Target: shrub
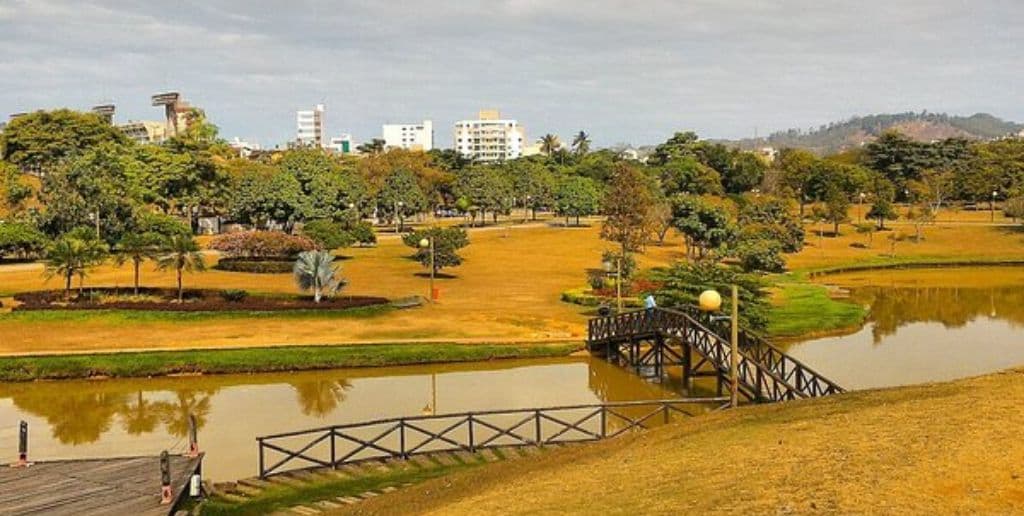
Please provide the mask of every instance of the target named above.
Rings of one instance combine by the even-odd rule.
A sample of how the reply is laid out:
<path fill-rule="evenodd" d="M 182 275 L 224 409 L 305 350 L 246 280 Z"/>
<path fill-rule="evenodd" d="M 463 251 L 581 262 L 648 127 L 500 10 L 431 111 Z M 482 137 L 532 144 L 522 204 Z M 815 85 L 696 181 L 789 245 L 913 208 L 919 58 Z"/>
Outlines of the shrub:
<path fill-rule="evenodd" d="M 588 285 L 594 290 L 598 290 L 604 288 L 605 284 L 605 279 L 606 273 L 603 271 L 593 270 L 587 271 L 587 277 Z"/>
<path fill-rule="evenodd" d="M 776 240 L 764 239 L 750 239 L 741 242 L 736 246 L 735 255 L 740 261 L 741 267 L 748 272 L 758 271 L 767 272 L 782 272 L 786 266 L 782 254 L 783 245 Z"/>
<path fill-rule="evenodd" d="M 209 248 L 223 253 L 230 257 L 294 259 L 299 253 L 316 249 L 317 244 L 307 237 L 291 235 L 276 231 L 255 231 L 249 232 L 226 234 L 215 237 L 210 243 Z"/>
<path fill-rule="evenodd" d="M 252 258 L 222 258 L 213 268 L 225 271 L 264 274 L 288 273 L 292 272 L 294 262 L 287 260 L 275 260 Z"/>
<path fill-rule="evenodd" d="M 363 245 L 375 245 L 377 242 L 376 234 L 373 229 L 372 224 L 365 221 L 360 221 L 350 228 L 349 231 L 356 243 Z"/>
<path fill-rule="evenodd" d="M 348 231 L 342 223 L 323 219 L 308 222 L 303 226 L 302 231 L 303 235 L 315 242 L 320 249 L 329 250 L 351 246 L 356 240 L 350 231 Z"/>
<path fill-rule="evenodd" d="M 604 252 L 602 255 L 602 266 L 610 266 L 610 271 L 609 272 L 613 274 L 617 272 L 616 261 L 621 255 L 619 252 L 609 250 Z M 621 270 L 623 278 L 630 278 L 636 269 L 636 261 L 632 254 L 626 254 L 626 255 L 621 264 Z"/>
<path fill-rule="evenodd" d="M 688 263 L 679 261 L 672 267 L 652 270 L 652 279 L 663 283 L 663 287 L 654 293 L 659 305 L 669 307 L 696 306 L 698 297 L 704 290 L 711 289 L 717 290 L 723 297 L 722 313 L 729 313 L 729 292 L 732 284 L 739 287 L 741 325 L 756 330 L 764 329 L 767 325 L 769 306 L 764 280 L 756 275 L 743 273 L 734 268 L 707 262 Z"/>
<path fill-rule="evenodd" d="M 434 228 L 417 231 L 407 234 L 402 237 L 404 244 L 417 250 L 414 258 L 425 267 L 430 267 L 431 260 L 430 249 L 420 247 L 421 240 L 426 239 L 434 241 L 434 268 L 435 272 L 441 268 L 461 265 L 462 257 L 457 254 L 458 250 L 468 245 L 469 241 L 466 231 L 460 228 Z"/>
<path fill-rule="evenodd" d="M 248 293 L 246 290 L 238 289 L 225 289 L 220 292 L 221 298 L 229 302 L 240 302 L 244 300 L 248 297 Z"/>

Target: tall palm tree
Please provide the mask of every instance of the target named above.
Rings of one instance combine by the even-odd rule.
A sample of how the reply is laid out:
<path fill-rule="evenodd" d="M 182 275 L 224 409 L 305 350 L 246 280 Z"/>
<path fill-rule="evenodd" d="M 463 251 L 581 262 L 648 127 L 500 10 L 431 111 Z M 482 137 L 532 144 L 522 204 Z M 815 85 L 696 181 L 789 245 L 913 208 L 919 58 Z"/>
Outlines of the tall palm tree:
<path fill-rule="evenodd" d="M 589 152 L 590 144 L 590 137 L 585 131 L 581 130 L 573 139 L 572 146 L 577 155 L 584 155 Z"/>
<path fill-rule="evenodd" d="M 178 301 L 183 302 L 183 295 L 182 276 L 184 271 L 193 272 L 204 272 L 206 268 L 202 253 L 196 241 L 190 235 L 171 235 L 164 240 L 163 247 L 164 254 L 158 257 L 157 264 L 159 270 L 175 269 L 177 279 Z"/>
<path fill-rule="evenodd" d="M 358 145 L 356 149 L 361 153 L 375 155 L 383 153 L 385 149 L 386 140 L 375 138 L 368 142 Z"/>
<path fill-rule="evenodd" d="M 133 264 L 134 276 L 134 294 L 139 295 L 140 277 L 140 267 L 142 262 L 147 259 L 153 259 L 157 257 L 159 253 L 159 237 L 151 233 L 128 233 L 118 243 L 116 247 L 116 255 L 115 262 L 120 266 L 130 260 Z"/>
<path fill-rule="evenodd" d="M 327 251 L 307 251 L 299 254 L 293 269 L 296 282 L 302 291 L 312 291 L 315 303 L 319 303 L 324 295 L 330 296 L 342 287 L 344 283 L 340 276 L 340 267 L 333 263 L 334 257 Z"/>
<path fill-rule="evenodd" d="M 65 297 L 70 298 L 72 280 L 75 275 L 79 276 L 79 294 L 82 294 L 84 279 L 89 269 L 102 263 L 107 254 L 107 245 L 99 240 L 74 231 L 60 237 L 47 248 L 46 255 L 45 277 L 50 278 L 56 276 L 62 277 L 65 282 Z"/>
<path fill-rule="evenodd" d="M 541 152 L 548 156 L 550 156 L 562 145 L 557 135 L 555 135 L 548 133 L 541 137 L 538 141 L 541 147 L 540 148 Z"/>

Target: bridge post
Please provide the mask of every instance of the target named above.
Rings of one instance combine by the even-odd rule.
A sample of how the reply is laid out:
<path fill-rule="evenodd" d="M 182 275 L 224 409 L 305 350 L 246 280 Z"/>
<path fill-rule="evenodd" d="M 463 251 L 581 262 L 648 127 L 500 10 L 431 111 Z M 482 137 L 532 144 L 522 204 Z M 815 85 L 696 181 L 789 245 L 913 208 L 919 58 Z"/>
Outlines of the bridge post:
<path fill-rule="evenodd" d="M 683 357 L 683 376 L 684 384 L 687 390 L 692 390 L 693 386 L 692 367 L 692 353 L 691 346 L 688 340 L 686 340 L 686 335 L 684 332 L 684 337 L 681 341 L 681 345 Z"/>

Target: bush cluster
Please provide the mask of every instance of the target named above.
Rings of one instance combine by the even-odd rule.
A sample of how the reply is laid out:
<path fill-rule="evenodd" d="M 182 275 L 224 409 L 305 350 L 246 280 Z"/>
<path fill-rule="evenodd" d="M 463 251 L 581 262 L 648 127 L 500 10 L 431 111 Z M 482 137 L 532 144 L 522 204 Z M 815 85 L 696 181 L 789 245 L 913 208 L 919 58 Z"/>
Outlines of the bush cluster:
<path fill-rule="evenodd" d="M 308 237 L 292 235 L 277 231 L 254 231 L 219 235 L 210 242 L 209 248 L 223 253 L 232 258 L 242 257 L 253 258 L 288 259 L 294 259 L 299 253 L 316 249 L 317 245 Z"/>
<path fill-rule="evenodd" d="M 105 310 L 109 309 L 182 312 L 253 311 L 279 311 L 321 309 L 333 310 L 382 305 L 390 302 L 385 298 L 364 296 L 349 296 L 326 299 L 317 304 L 309 297 L 274 297 L 250 296 L 245 290 L 185 290 L 185 303 L 176 303 L 177 290 L 171 289 L 145 288 L 140 291 L 145 295 L 132 298 L 128 289 L 99 288 L 91 290 L 73 303 L 64 303 L 64 292 L 59 290 L 19 293 L 14 298 L 22 304 L 14 308 L 18 311 L 61 310 Z"/>
<path fill-rule="evenodd" d="M 288 260 L 281 260 L 240 257 L 234 258 L 222 258 L 213 268 L 224 271 L 263 274 L 289 273 L 293 271 L 294 261 Z"/>

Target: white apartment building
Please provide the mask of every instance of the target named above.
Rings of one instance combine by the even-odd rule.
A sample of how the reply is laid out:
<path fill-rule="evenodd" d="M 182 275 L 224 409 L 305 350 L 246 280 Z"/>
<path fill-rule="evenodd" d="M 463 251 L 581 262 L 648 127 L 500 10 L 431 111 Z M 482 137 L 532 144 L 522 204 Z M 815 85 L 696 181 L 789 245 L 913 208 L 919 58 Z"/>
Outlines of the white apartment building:
<path fill-rule="evenodd" d="M 303 110 L 297 111 L 296 119 L 297 125 L 296 141 L 299 145 L 319 147 L 323 147 L 327 144 L 324 138 L 325 132 L 324 116 L 325 106 L 319 103 L 313 110 Z"/>
<path fill-rule="evenodd" d="M 431 120 L 424 120 L 423 122 L 414 124 L 388 124 L 382 125 L 382 138 L 384 139 L 386 148 L 399 148 L 408 150 L 425 151 L 433 150 L 433 128 Z"/>
<path fill-rule="evenodd" d="M 462 156 L 484 162 L 510 160 L 520 157 L 524 148 L 526 139 L 525 130 L 516 120 L 502 119 L 498 110 L 480 110 L 477 120 L 463 120 L 455 123 L 454 140 L 454 147 Z"/>

